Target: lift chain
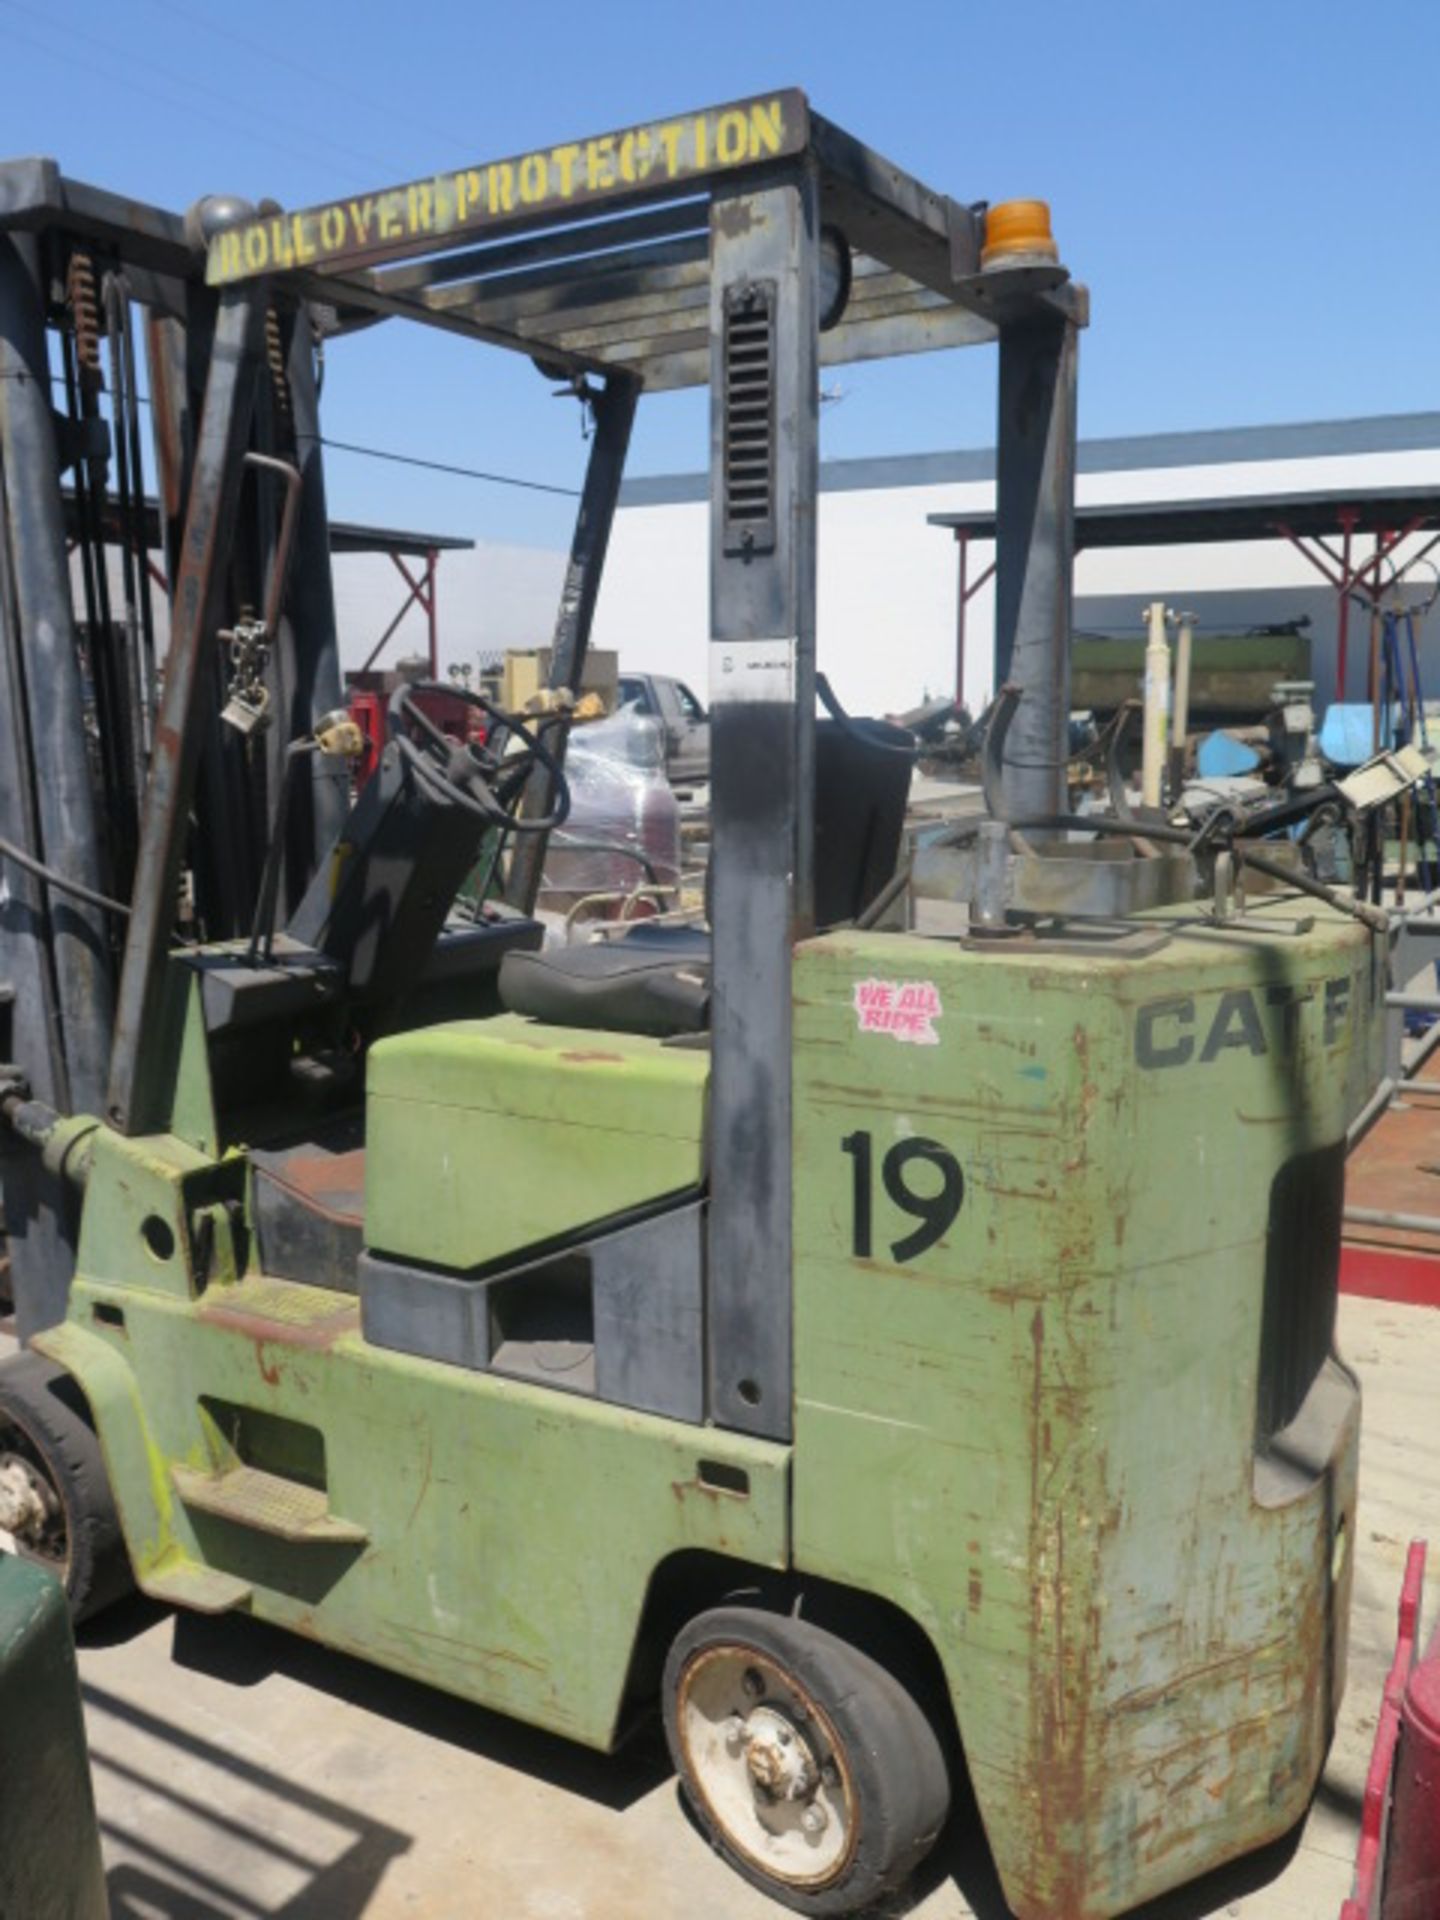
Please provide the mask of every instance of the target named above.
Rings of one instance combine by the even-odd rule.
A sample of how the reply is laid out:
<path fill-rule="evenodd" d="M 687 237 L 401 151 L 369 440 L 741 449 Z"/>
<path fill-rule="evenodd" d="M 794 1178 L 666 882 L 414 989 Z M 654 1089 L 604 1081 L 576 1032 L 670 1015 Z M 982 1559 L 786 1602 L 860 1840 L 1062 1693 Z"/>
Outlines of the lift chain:
<path fill-rule="evenodd" d="M 93 390 L 103 390 L 104 381 L 100 355 L 100 312 L 94 264 L 90 254 L 77 247 L 71 253 L 67 275 L 66 294 L 73 322 L 77 361 L 82 381 Z"/>
<path fill-rule="evenodd" d="M 291 393 L 279 315 L 274 305 L 269 305 L 266 310 L 264 328 L 265 352 L 278 418 L 287 424 L 291 417 Z"/>

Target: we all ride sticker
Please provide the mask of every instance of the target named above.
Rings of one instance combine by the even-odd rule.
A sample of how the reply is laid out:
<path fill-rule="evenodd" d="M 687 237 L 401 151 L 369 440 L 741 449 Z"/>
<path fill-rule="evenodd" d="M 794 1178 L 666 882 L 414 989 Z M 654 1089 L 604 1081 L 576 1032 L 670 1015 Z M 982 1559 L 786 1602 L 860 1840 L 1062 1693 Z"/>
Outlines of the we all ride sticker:
<path fill-rule="evenodd" d="M 871 978 L 854 984 L 853 1003 L 860 1031 L 885 1034 L 899 1041 L 921 1045 L 938 1045 L 940 1037 L 934 1024 L 944 1013 L 937 987 L 930 981 L 890 981 Z"/>

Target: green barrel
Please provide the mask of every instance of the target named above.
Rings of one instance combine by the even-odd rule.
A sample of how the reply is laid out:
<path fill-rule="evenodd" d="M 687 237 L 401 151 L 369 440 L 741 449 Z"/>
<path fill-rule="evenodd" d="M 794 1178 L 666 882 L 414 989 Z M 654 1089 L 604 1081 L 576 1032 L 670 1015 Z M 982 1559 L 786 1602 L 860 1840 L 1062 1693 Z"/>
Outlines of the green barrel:
<path fill-rule="evenodd" d="M 108 1906 L 79 1694 L 78 1674 L 64 1592 L 50 1574 L 13 1556 L 0 1554 L 0 1915 L 5 1920 L 105 1920 Z"/>

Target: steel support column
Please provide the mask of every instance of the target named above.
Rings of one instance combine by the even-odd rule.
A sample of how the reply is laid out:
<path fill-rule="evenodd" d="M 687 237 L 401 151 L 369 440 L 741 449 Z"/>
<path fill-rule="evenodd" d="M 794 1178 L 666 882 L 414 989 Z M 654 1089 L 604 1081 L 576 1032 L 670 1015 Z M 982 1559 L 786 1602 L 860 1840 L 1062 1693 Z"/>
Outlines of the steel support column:
<path fill-rule="evenodd" d="M 294 637 L 295 690 L 288 738 L 310 731 L 325 714 L 344 705 L 334 595 L 325 483 L 309 308 L 302 306 L 294 320 L 288 359 L 288 376 L 298 467 L 303 480 L 287 600 L 289 621 Z M 345 761 L 317 753 L 311 755 L 310 867 L 326 856 L 348 812 L 349 767 Z"/>
<path fill-rule="evenodd" d="M 1004 788 L 1007 814 L 1016 820 L 1065 810 L 1070 691 L 1078 327 L 1060 315 L 1002 326 L 1000 343 L 996 572 L 996 686 L 1018 682 L 1024 693 L 1007 737 Z"/>
<path fill-rule="evenodd" d="M 627 375 L 611 375 L 594 397 L 594 433 L 552 640 L 549 686 L 579 690 L 587 661 L 590 634 L 639 393 L 638 385 Z M 533 834 L 517 837 L 506 885 L 506 899 L 526 913 L 532 912 L 538 895 L 549 834 Z M 553 783 L 539 768 L 527 787 L 527 810 L 538 815 L 550 812 Z M 563 765 L 565 734 L 556 728 L 546 741 Z"/>
<path fill-rule="evenodd" d="M 83 715 L 84 709 L 60 489 L 60 467 L 51 397 L 43 286 L 36 242 L 28 235 L 0 233 L 0 464 L 6 477 L 4 526 L 19 644 L 14 662 L 24 685 L 16 687 L 28 733 L 38 843 L 30 851 L 91 890 L 105 890 Z M 48 913 L 68 1108 L 95 1112 L 102 1101 L 109 1061 L 114 993 L 106 926 L 100 911 L 49 889 Z"/>
<path fill-rule="evenodd" d="M 68 1094 L 51 956 L 44 883 L 12 862 L 0 861 L 4 877 L 0 916 L 0 1054 L 22 1066 L 35 1097 L 63 1111 Z M 44 1168 L 38 1156 L 11 1137 L 0 1142 L 0 1171 L 4 1187 L 4 1223 L 17 1330 L 22 1340 L 64 1318 L 75 1258 L 69 1230 L 71 1211 L 61 1179 Z M 9 565 L 8 542 L 0 532 L 0 749 L 10 776 L 0 781 L 0 833 L 26 850 L 40 846 L 33 769 L 25 710 L 19 624 Z M 0 465 L 0 529 L 4 523 L 5 472 Z"/>
<path fill-rule="evenodd" d="M 172 624 L 174 620 L 174 584 L 179 579 L 186 509 L 194 476 L 198 425 L 203 409 L 214 337 L 216 305 L 203 289 L 188 289 L 181 318 L 151 312 L 145 332 L 155 457 Z M 199 826 L 194 884 L 197 913 L 208 938 L 232 937 L 248 929 L 253 902 L 250 892 L 256 865 L 244 775 L 244 760 L 226 740 L 217 704 L 205 718 L 194 811 Z"/>
<path fill-rule="evenodd" d="M 190 394 L 195 328 L 171 315 L 150 311 L 145 322 L 146 355 L 153 440 L 153 452 L 165 563 L 164 575 L 159 583 L 167 589 L 177 572 L 184 510 L 194 452 L 194 420 Z"/>
<path fill-rule="evenodd" d="M 814 713 L 818 379 L 817 286 L 818 191 L 813 173 L 805 170 L 764 191 L 718 191 L 711 207 L 711 727 L 713 987 L 707 1336 L 710 1413 L 722 1426 L 786 1438 L 792 1430 L 792 946 L 811 930 L 813 910 Z"/>
<path fill-rule="evenodd" d="M 202 736 L 203 700 L 214 688 L 214 640 L 223 618 L 227 571 L 253 413 L 266 297 L 265 282 L 254 282 L 221 294 L 173 597 L 171 638 L 144 812 L 140 857 L 122 974 L 106 1117 L 122 1132 L 133 1135 L 162 1129 L 168 1122 L 174 1036 L 166 1032 L 166 965 Z"/>

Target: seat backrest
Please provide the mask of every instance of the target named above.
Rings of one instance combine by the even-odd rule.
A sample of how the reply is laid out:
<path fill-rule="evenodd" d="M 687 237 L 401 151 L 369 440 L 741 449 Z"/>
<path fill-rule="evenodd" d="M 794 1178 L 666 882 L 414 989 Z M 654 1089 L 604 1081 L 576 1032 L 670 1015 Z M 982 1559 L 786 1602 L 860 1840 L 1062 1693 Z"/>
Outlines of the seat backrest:
<path fill-rule="evenodd" d="M 815 922 L 821 928 L 856 919 L 895 874 L 914 760 L 914 738 L 902 729 L 874 719 L 819 719 L 815 733 Z"/>

